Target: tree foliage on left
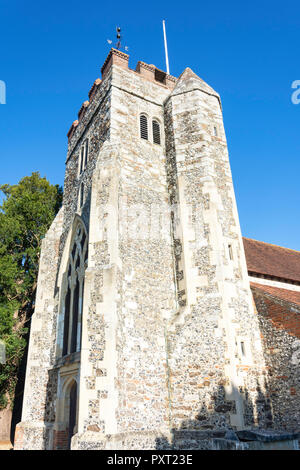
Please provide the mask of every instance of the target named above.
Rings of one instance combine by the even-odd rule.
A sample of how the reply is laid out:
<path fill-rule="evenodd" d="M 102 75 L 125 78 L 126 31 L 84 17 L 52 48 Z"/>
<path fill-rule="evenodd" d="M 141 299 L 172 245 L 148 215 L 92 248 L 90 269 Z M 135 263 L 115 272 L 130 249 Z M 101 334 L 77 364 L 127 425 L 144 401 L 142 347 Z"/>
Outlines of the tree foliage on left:
<path fill-rule="evenodd" d="M 17 377 L 19 364 L 25 349 L 26 343 L 24 336 L 27 330 L 27 325 L 34 308 L 41 243 L 62 203 L 62 188 L 57 185 L 51 185 L 46 178 L 40 177 L 39 173 L 32 173 L 32 175 L 25 177 L 16 185 L 1 185 L 0 190 L 5 194 L 0 210 L 0 341 L 5 344 L 6 354 L 6 360 L 4 364 L 0 364 L 0 409 L 12 404 Z"/>

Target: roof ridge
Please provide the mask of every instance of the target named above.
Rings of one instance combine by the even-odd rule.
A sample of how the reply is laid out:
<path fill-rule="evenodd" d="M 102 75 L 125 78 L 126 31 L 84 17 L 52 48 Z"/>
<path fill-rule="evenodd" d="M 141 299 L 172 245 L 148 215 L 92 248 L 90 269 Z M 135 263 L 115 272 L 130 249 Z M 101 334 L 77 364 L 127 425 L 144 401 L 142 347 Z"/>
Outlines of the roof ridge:
<path fill-rule="evenodd" d="M 292 251 L 300 254 L 300 250 L 290 249 L 292 248 L 283 247 L 283 246 L 270 243 L 262 241 L 247 237 L 243 237 L 243 239 L 244 239 L 257 242 L 260 243 L 270 246 L 272 246 L 286 250 Z"/>

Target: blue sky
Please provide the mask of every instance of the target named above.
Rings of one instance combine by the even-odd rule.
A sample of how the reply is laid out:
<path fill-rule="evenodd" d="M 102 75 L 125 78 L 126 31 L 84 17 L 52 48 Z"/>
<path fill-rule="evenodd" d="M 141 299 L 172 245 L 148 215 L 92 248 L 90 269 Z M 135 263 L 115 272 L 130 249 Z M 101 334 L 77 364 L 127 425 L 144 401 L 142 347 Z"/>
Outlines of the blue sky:
<path fill-rule="evenodd" d="M 89 90 L 94 80 L 100 76 L 100 69 L 109 51 L 108 38 L 114 38 L 116 24 L 120 24 L 130 56 L 130 67 L 135 68 L 138 59 L 165 69 L 161 20 L 166 19 L 171 74 L 178 76 L 187 65 L 221 94 L 226 132 L 242 231 L 245 236 L 300 250 L 299 185 L 300 163 L 300 106 L 291 103 L 291 85 L 294 80 L 300 80 L 299 54 L 300 28 L 300 3 L 296 1 L 277 2 L 264 0 L 247 2 L 227 0 L 210 2 L 157 0 L 149 2 L 131 1 L 51 1 L 51 2 L 0 0 L 1 42 L 0 79 L 7 83 L 7 105 L 0 105 L 0 153 L 1 161 L 0 184 L 7 183 L 14 184 L 22 177 L 38 170 L 53 183 L 63 184 L 64 167 L 67 145 L 66 134 Z"/>

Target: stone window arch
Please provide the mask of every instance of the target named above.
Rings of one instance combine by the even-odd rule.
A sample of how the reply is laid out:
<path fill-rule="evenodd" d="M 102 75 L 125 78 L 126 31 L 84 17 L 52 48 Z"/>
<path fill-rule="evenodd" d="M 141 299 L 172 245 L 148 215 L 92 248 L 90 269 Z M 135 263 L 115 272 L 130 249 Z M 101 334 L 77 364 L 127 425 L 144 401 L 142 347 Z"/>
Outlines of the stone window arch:
<path fill-rule="evenodd" d="M 87 266 L 88 254 L 88 239 L 86 231 L 82 223 L 80 221 L 76 226 L 72 240 L 66 272 L 66 278 L 63 302 L 64 317 L 63 326 L 63 334 L 62 357 L 80 350 L 81 340 L 81 322 L 83 301 L 84 285 L 84 280 L 85 270 Z"/>

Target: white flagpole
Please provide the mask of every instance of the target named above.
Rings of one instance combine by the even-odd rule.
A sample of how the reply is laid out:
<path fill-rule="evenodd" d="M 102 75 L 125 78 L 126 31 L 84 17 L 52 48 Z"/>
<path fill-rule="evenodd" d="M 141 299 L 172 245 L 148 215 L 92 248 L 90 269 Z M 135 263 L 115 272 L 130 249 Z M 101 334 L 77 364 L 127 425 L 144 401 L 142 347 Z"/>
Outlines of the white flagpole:
<path fill-rule="evenodd" d="M 166 63 L 166 70 L 168 75 L 170 74 L 169 65 L 168 53 L 167 44 L 166 31 L 165 24 L 165 20 L 163 20 L 163 24 L 164 40 L 165 53 Z"/>

